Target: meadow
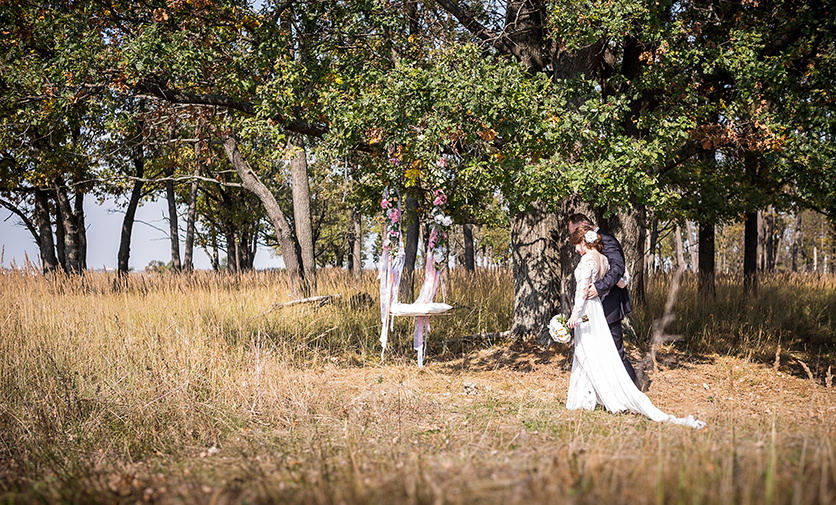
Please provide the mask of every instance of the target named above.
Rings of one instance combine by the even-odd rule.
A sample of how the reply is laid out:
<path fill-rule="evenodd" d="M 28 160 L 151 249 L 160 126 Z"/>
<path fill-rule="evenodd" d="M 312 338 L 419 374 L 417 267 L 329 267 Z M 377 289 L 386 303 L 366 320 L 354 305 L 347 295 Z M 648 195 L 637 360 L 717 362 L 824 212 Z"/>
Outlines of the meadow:
<path fill-rule="evenodd" d="M 710 503 L 836 504 L 836 395 L 831 383 L 836 361 L 836 277 L 780 274 L 762 277 L 758 297 L 746 299 L 739 276 L 719 276 L 715 301 L 699 297 L 693 277 L 685 277 L 669 331 L 683 338 L 660 349 L 647 396 L 664 411 L 681 416 L 692 414 L 708 423 L 704 430 L 655 423 L 633 414 L 567 411 L 564 405 L 571 363 L 569 346 L 538 347 L 533 340 L 461 339 L 468 335 L 510 329 L 513 304 L 512 277 L 507 270 L 451 271 L 445 285 L 445 300 L 456 307 L 452 315 L 433 318 L 425 369 L 418 370 L 411 346 L 411 319 L 397 320 L 385 358 L 381 360 L 375 273 L 368 271 L 359 283 L 340 270 L 320 269 L 319 295 L 340 294 L 324 303 L 282 304 L 291 300 L 283 273 L 258 271 L 231 277 L 202 271 L 189 276 L 134 274 L 122 282 L 109 272 L 46 278 L 31 268 L 0 271 L 0 503 L 242 503 L 335 504 Z M 649 283 L 647 304 L 634 313 L 635 336 L 626 343 L 635 363 L 646 353 L 652 321 L 661 316 L 670 278 L 656 274 Z"/>

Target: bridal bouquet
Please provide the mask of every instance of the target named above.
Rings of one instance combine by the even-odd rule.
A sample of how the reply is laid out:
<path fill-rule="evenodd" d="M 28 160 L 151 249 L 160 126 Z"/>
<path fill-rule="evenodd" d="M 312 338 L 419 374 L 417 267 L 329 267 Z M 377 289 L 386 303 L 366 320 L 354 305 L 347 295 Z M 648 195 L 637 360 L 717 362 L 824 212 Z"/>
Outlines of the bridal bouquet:
<path fill-rule="evenodd" d="M 566 317 L 562 314 L 556 314 L 550 321 L 548 325 L 549 333 L 552 339 L 556 342 L 563 344 L 569 343 L 571 336 L 568 329 Z"/>

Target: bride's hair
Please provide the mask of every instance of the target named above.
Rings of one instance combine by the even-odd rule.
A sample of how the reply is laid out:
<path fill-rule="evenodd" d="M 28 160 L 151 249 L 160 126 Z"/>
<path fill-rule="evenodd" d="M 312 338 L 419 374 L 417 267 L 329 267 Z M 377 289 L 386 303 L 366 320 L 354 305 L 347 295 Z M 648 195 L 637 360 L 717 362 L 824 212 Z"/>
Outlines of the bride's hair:
<path fill-rule="evenodd" d="M 603 252 L 603 245 L 601 236 L 596 232 L 594 227 L 588 224 L 584 223 L 578 226 L 570 236 L 570 243 L 577 244 L 583 241 L 587 243 L 587 247 L 596 249 L 600 252 Z M 587 233 L 594 234 L 595 239 L 590 243 L 586 238 Z"/>

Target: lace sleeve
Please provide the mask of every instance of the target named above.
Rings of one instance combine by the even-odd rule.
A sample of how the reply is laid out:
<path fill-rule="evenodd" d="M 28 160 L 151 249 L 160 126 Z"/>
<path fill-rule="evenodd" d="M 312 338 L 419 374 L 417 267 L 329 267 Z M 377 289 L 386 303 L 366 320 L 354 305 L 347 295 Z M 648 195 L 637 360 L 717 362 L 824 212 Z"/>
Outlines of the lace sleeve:
<path fill-rule="evenodd" d="M 574 304 L 571 316 L 578 318 L 586 300 L 586 296 L 589 286 L 597 271 L 597 266 L 595 260 L 590 256 L 584 255 L 576 271 L 576 287 L 574 299 Z"/>

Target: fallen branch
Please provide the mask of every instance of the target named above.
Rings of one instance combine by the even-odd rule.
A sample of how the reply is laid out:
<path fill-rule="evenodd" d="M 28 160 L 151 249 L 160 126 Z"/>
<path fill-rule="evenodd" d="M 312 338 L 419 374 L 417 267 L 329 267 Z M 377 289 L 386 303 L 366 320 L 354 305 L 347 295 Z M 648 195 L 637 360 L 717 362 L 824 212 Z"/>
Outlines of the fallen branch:
<path fill-rule="evenodd" d="M 325 302 L 336 298 L 340 298 L 342 294 L 334 294 L 332 295 L 327 295 L 311 297 L 292 301 L 274 305 L 273 309 L 278 309 L 294 305 L 305 303 L 321 302 L 323 306 Z"/>
<path fill-rule="evenodd" d="M 506 331 L 485 333 L 485 332 L 474 334 L 453 339 L 446 340 L 443 342 L 445 345 L 449 343 L 466 341 L 473 340 L 482 340 L 501 339 L 505 338 L 510 337 L 512 333 L 510 329 Z"/>
<path fill-rule="evenodd" d="M 321 306 L 328 302 L 331 298 L 340 298 L 342 294 L 336 294 L 332 295 L 326 295 L 291 301 L 279 304 L 275 304 L 269 309 L 263 312 L 248 318 L 248 320 L 263 316 L 273 311 L 289 306 L 304 303 L 310 303 L 319 301 Z"/>

